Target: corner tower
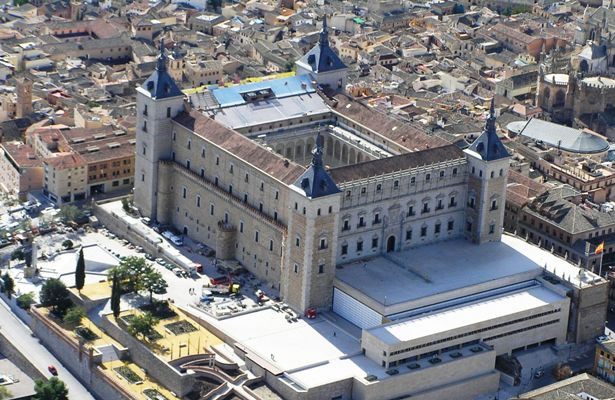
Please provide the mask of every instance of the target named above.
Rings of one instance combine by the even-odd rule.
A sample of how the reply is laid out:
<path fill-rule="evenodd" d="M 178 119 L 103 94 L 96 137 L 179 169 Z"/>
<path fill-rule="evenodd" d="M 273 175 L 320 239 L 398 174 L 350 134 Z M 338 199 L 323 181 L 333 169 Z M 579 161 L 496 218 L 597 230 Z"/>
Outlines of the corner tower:
<path fill-rule="evenodd" d="M 137 90 L 137 122 L 134 200 L 136 205 L 143 215 L 156 219 L 158 168 L 158 161 L 171 158 L 172 146 L 172 129 L 171 120 L 179 113 L 183 111 L 183 94 L 167 71 L 166 63 L 167 59 L 163 41 L 161 41 L 159 55 L 155 71 Z"/>
<path fill-rule="evenodd" d="M 326 15 L 323 20 L 323 25 L 319 39 L 319 43 L 301 58 L 295 62 L 297 75 L 310 75 L 313 80 L 319 85 L 335 91 L 344 91 L 346 84 L 348 68 L 331 48 L 329 44 L 327 21 Z"/>
<path fill-rule="evenodd" d="M 290 211 L 289 216 L 287 245 L 285 251 L 281 282 L 281 293 L 284 300 L 296 310 L 303 311 L 311 306 L 320 309 L 328 309 L 332 301 L 333 281 L 335 274 L 335 254 L 337 246 L 338 216 L 341 203 L 341 192 L 323 165 L 323 137 L 318 133 L 316 146 L 312 153 L 312 162 L 308 168 L 291 187 L 292 191 L 289 196 Z"/>
<path fill-rule="evenodd" d="M 469 173 L 468 184 L 468 198 L 466 212 L 466 237 L 472 241 L 479 244 L 492 241 L 500 241 L 503 223 L 505 198 L 510 155 L 497 135 L 495 124 L 496 119 L 493 99 L 492 99 L 488 118 L 482 133 L 464 152 L 468 160 Z"/>

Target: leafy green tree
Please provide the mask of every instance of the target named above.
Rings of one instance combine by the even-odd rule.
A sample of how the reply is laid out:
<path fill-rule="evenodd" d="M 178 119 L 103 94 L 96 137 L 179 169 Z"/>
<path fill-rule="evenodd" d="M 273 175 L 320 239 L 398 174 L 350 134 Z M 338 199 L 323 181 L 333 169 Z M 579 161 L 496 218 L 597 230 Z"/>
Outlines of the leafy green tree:
<path fill-rule="evenodd" d="M 80 250 L 75 272 L 75 284 L 76 288 L 80 291 L 84 287 L 85 279 L 85 262 L 83 252 L 83 248 L 80 249 Z"/>
<path fill-rule="evenodd" d="M 154 332 L 154 327 L 159 321 L 148 312 L 146 312 L 140 315 L 136 315 L 130 322 L 130 325 L 128 326 L 128 330 L 133 336 L 138 337 L 140 334 L 143 339 L 150 335 Z"/>
<path fill-rule="evenodd" d="M 162 294 L 166 293 L 168 285 L 161 273 L 154 269 L 150 267 L 146 272 L 142 278 L 143 288 L 149 292 L 149 301 L 151 305 L 154 293 L 158 294 Z"/>
<path fill-rule="evenodd" d="M 63 247 L 67 250 L 73 249 L 74 243 L 69 239 L 66 240 L 62 242 L 62 247 Z"/>
<path fill-rule="evenodd" d="M 15 291 L 15 285 L 14 281 L 7 271 L 2 276 L 2 288 L 3 292 L 7 295 L 10 300 Z"/>
<path fill-rule="evenodd" d="M 71 307 L 64 316 L 63 321 L 70 326 L 75 327 L 81 324 L 82 319 L 85 318 L 86 314 L 83 308 L 79 307 Z"/>
<path fill-rule="evenodd" d="M 16 302 L 17 306 L 25 310 L 27 310 L 35 303 L 34 294 L 33 292 L 30 292 L 23 294 L 16 298 Z"/>
<path fill-rule="evenodd" d="M 131 206 L 128 198 L 125 197 L 121 199 L 122 207 L 125 212 L 130 213 L 131 211 Z"/>
<path fill-rule="evenodd" d="M 34 389 L 35 393 L 34 400 L 68 400 L 68 390 L 64 382 L 56 377 L 51 377 L 48 381 L 40 380 L 36 380 Z"/>
<path fill-rule="evenodd" d="M 0 386 L 0 400 L 5 400 L 13 397 L 13 396 L 9 389 L 5 386 Z"/>
<path fill-rule="evenodd" d="M 51 307 L 52 313 L 63 317 L 67 310 L 72 306 L 72 302 L 69 296 L 69 292 L 63 282 L 55 278 L 47 280 L 43 285 L 39 296 L 41 304 L 45 307 Z"/>
<path fill-rule="evenodd" d="M 108 278 L 112 278 L 116 273 L 121 285 L 122 292 L 127 293 L 138 293 L 139 291 L 144 289 L 142 277 L 152 268 L 149 266 L 144 258 L 135 256 L 131 256 L 123 259 L 120 264 L 110 269 L 108 273 Z"/>
<path fill-rule="evenodd" d="M 113 312 L 114 317 L 117 319 L 119 316 L 121 310 L 120 308 L 121 292 L 121 288 L 119 279 L 116 272 L 114 274 L 112 280 L 111 304 L 111 308 Z"/>
<path fill-rule="evenodd" d="M 78 219 L 83 217 L 84 214 L 82 212 L 79 208 L 73 205 L 63 205 L 60 209 L 57 215 L 60 220 L 65 223 L 67 222 L 74 221 Z"/>

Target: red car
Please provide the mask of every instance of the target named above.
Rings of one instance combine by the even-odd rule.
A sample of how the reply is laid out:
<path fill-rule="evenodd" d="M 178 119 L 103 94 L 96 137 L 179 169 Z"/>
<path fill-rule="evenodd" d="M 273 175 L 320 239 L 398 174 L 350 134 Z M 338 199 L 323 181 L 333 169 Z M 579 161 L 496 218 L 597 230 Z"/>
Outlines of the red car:
<path fill-rule="evenodd" d="M 48 366 L 48 370 L 53 376 L 57 376 L 58 374 L 58 372 L 55 366 L 51 365 Z"/>

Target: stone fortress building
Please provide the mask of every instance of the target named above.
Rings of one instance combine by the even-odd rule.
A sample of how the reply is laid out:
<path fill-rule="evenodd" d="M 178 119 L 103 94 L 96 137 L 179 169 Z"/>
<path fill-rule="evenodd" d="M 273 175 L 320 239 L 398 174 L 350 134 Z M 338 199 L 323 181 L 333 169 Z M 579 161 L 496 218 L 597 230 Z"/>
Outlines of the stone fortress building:
<path fill-rule="evenodd" d="M 297 76 L 229 87 L 211 87 L 186 98 L 168 73 L 163 45 L 155 72 L 137 90 L 137 134 L 134 200 L 141 213 L 215 249 L 219 259 L 234 259 L 281 294 L 281 298 L 299 313 L 310 307 L 333 311 L 360 329 L 357 347 L 334 362 L 269 361 L 271 351 L 263 342 L 243 343 L 236 351 L 286 399 L 386 399 L 409 395 L 416 399 L 467 398 L 498 389 L 499 373 L 495 369 L 495 357 L 534 345 L 587 341 L 601 334 L 607 303 L 606 281 L 518 238 L 502 235 L 509 155 L 497 135 L 493 102 L 482 134 L 464 150 L 350 99 L 343 93 L 347 69 L 329 46 L 326 20 L 317 46 L 297 62 Z M 276 351 L 285 352 L 283 342 Z"/>

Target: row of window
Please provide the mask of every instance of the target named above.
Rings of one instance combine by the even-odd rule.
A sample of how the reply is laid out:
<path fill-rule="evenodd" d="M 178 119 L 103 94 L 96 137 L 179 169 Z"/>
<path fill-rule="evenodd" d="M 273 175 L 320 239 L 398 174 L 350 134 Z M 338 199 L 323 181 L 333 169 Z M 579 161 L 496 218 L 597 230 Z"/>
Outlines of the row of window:
<path fill-rule="evenodd" d="M 469 332 L 467 332 L 442 339 L 395 351 L 390 353 L 391 356 L 403 353 L 449 341 L 464 337 L 465 337 L 492 330 L 530 320 L 542 317 L 548 315 L 560 312 L 561 308 L 555 309 L 521 318 L 487 327 Z M 486 341 L 507 335 L 505 334 L 483 339 Z M 384 351 L 382 355 L 387 356 L 386 351 Z M 532 327 L 524 329 L 533 329 Z M 510 331 L 506 334 L 512 334 Z"/>
<path fill-rule="evenodd" d="M 393 190 L 399 189 L 400 185 L 400 180 L 393 180 Z M 367 186 L 363 186 L 360 190 L 360 195 L 367 195 Z M 424 179 L 425 183 L 431 181 L 431 173 L 426 173 Z M 376 184 L 376 193 L 381 193 L 383 188 L 382 184 Z M 410 177 L 410 186 L 416 185 L 416 177 Z M 443 170 L 439 172 L 439 178 L 445 178 L 445 171 Z M 346 191 L 346 197 L 352 197 L 352 190 L 350 189 Z M 452 173 L 453 177 L 457 176 L 458 172 L 457 168 L 453 168 Z"/>
<path fill-rule="evenodd" d="M 364 248 L 363 238 L 359 238 L 356 242 L 355 249 L 356 252 L 361 252 Z M 426 237 L 428 234 L 428 227 L 425 223 L 420 229 L 420 237 Z M 348 254 L 348 242 L 343 242 L 341 246 L 341 255 L 343 256 Z M 434 234 L 441 234 L 442 226 L 440 222 L 436 222 L 434 225 Z M 407 229 L 405 233 L 405 240 L 408 241 L 412 240 L 413 234 L 413 229 Z M 374 235 L 371 242 L 371 248 L 373 249 L 377 248 L 379 244 L 377 235 Z M 450 232 L 454 230 L 454 220 L 447 221 L 447 231 Z"/>

